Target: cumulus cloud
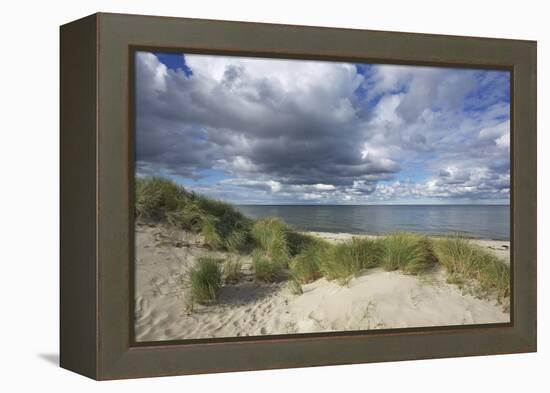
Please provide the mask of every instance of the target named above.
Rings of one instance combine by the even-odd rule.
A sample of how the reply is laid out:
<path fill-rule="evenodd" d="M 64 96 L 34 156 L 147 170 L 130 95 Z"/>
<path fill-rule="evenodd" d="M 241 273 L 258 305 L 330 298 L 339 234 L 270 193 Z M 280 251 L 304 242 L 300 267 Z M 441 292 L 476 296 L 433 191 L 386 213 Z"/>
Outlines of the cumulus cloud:
<path fill-rule="evenodd" d="M 433 198 L 507 200 L 509 185 L 509 143 L 510 133 L 507 72 L 385 65 L 357 65 L 344 63 L 195 55 L 182 55 L 188 71 L 168 68 L 154 53 L 139 52 L 136 57 L 137 133 L 137 174 L 160 174 L 172 177 L 201 192 L 235 202 L 250 203 L 362 203 L 403 199 L 419 200 Z"/>

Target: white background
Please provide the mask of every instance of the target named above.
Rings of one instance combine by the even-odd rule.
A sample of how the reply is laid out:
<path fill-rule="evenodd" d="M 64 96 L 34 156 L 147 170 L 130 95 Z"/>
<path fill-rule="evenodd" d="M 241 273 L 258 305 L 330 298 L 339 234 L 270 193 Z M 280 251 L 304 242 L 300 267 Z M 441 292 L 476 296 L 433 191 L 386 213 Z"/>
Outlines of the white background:
<path fill-rule="evenodd" d="M 58 212 L 58 153 L 58 25 L 98 11 L 162 15 L 417 32 L 538 40 L 538 77 L 539 201 L 549 200 L 548 167 L 550 159 L 548 138 L 545 134 L 548 117 L 544 111 L 550 94 L 548 87 L 550 48 L 548 10 L 544 10 L 544 1 L 407 1 L 277 1 L 225 1 L 105 0 L 64 2 L 19 0 L 3 2 L 1 10 L 0 107 L 0 390 L 4 392 L 45 389 L 54 391 L 169 391 L 205 392 L 209 391 L 292 392 L 296 390 L 330 392 L 352 389 L 375 392 L 493 392 L 550 391 L 549 370 L 548 313 L 542 313 L 549 297 L 542 283 L 550 281 L 545 267 L 549 229 L 548 210 L 539 202 L 538 260 L 539 264 L 539 354 L 497 356 L 269 371 L 105 382 L 97 383 L 57 367 L 58 351 Z"/>

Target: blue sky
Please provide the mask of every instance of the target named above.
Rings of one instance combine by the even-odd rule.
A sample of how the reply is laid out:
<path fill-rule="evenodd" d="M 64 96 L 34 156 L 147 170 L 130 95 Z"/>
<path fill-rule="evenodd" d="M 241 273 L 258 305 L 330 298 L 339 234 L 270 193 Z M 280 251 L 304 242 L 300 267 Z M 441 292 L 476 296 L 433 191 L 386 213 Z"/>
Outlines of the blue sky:
<path fill-rule="evenodd" d="M 137 175 L 160 175 L 169 177 L 188 188 L 212 197 L 243 204 L 505 204 L 509 202 L 510 174 L 510 86 L 509 73 L 504 71 L 272 59 L 183 54 L 179 53 L 140 52 L 136 55 L 137 127 Z"/>

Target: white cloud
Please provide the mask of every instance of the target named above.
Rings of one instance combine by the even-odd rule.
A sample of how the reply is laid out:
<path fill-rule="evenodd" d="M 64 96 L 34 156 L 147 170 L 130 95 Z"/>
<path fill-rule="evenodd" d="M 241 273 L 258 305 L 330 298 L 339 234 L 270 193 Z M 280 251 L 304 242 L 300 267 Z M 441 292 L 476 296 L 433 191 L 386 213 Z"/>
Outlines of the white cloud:
<path fill-rule="evenodd" d="M 323 191 L 327 191 L 334 190 L 336 189 L 334 185 L 326 184 L 322 184 L 318 183 L 320 184 L 316 184 L 313 186 L 316 190 Z"/>
<path fill-rule="evenodd" d="M 511 134 L 507 133 L 495 140 L 496 145 L 501 148 L 503 148 L 509 150 L 510 146 L 510 135 Z"/>
<path fill-rule="evenodd" d="M 175 175 L 200 181 L 206 169 L 215 169 L 227 177 L 215 185 L 197 185 L 205 191 L 230 198 L 265 201 L 267 199 L 362 203 L 403 198 L 492 198 L 510 186 L 502 176 L 509 172 L 509 120 L 503 120 L 509 113 L 500 73 L 424 67 L 373 65 L 363 76 L 354 65 L 341 63 L 195 55 L 186 55 L 185 60 L 193 75 L 170 70 L 151 53 L 140 53 L 136 60 L 138 104 L 138 172 Z M 417 170 L 422 176 L 414 181 L 402 180 L 404 171 L 414 175 Z"/>
<path fill-rule="evenodd" d="M 506 120 L 495 125 L 487 127 L 481 129 L 479 133 L 479 140 L 495 140 L 508 133 L 510 129 L 510 121 Z"/>
<path fill-rule="evenodd" d="M 321 194 L 311 193 L 307 193 L 302 196 L 302 199 L 307 200 L 317 200 L 322 198 L 323 197 Z"/>

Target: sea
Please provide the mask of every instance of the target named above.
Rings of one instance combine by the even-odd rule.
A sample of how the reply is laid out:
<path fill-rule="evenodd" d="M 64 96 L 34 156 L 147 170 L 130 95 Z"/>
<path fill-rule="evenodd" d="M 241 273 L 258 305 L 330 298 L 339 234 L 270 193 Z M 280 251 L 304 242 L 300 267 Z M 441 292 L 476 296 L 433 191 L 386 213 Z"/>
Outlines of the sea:
<path fill-rule="evenodd" d="M 500 240 L 510 240 L 510 205 L 504 205 L 236 205 L 242 213 L 252 218 L 276 216 L 297 230 L 306 231 L 360 234 L 385 234 L 398 231 L 414 232 L 429 235 L 449 235 L 458 234 L 474 238 Z"/>

